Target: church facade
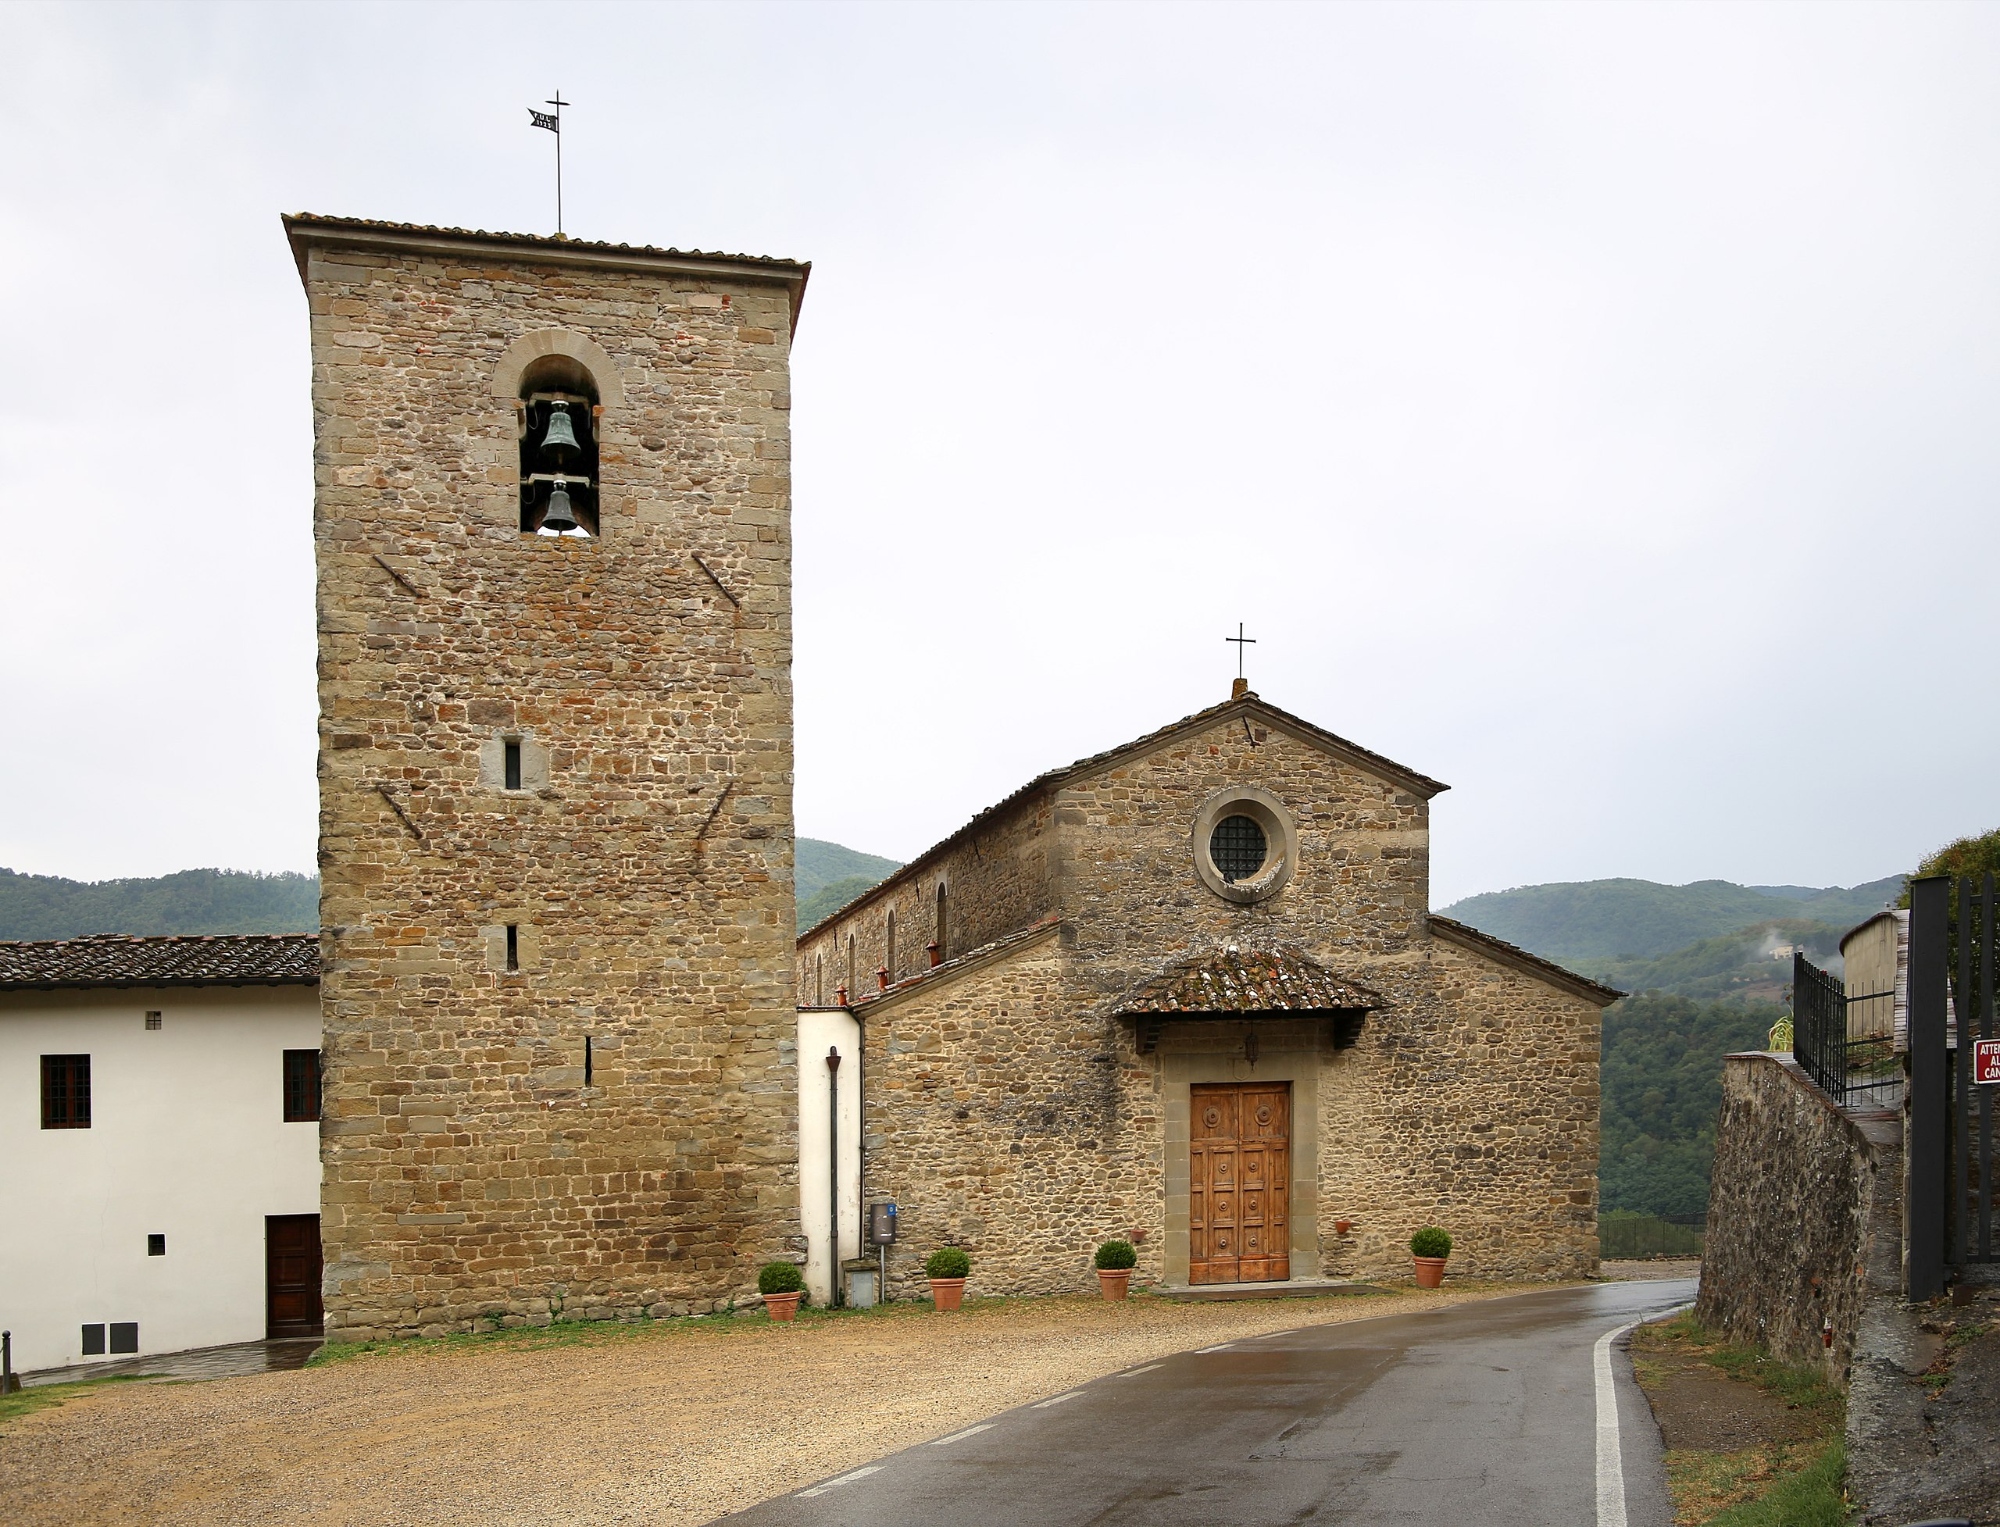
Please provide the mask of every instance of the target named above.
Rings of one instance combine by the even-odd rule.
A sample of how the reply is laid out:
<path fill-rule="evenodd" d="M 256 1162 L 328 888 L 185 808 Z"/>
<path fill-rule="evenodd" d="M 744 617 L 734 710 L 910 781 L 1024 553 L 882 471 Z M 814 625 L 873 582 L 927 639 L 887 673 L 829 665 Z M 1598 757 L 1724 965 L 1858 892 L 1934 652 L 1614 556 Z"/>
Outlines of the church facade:
<path fill-rule="evenodd" d="M 1478 1276 L 1556 1279 L 1595 1273 L 1600 1016 L 1618 993 L 1428 911 L 1428 801 L 1445 786 L 1278 709 L 1240 686 L 1231 700 L 1115 750 L 1038 778 L 799 939 L 801 1087 L 809 1098 L 834 1015 L 845 1016 L 859 1131 L 851 1127 L 840 1254 L 855 1254 L 863 1204 L 893 1201 L 900 1211 L 889 1293 L 921 1291 L 923 1254 L 942 1243 L 969 1249 L 975 1288 L 1000 1294 L 1086 1289 L 1095 1245 L 1115 1236 L 1137 1244 L 1142 1276 L 1171 1285 L 1408 1274 L 1408 1236 L 1429 1223 L 1452 1231 L 1454 1269 Z M 823 1106 L 801 1125 L 808 1158 L 824 1118 Z M 804 1215 L 817 1252 L 833 1231 Z"/>
<path fill-rule="evenodd" d="M 1468 1273 L 1574 1277 L 1594 1266 L 1598 1013 L 1617 994 L 1428 913 L 1428 801 L 1443 786 L 1248 694 L 1031 784 L 796 942 L 793 893 L 789 351 L 810 267 L 791 261 L 305 216 L 285 219 L 311 314 L 319 685 L 322 1294 L 327 1336 L 345 1341 L 551 1320 L 708 1312 L 751 1298 L 760 1262 L 804 1254 L 822 1296 L 833 1294 L 871 1203 L 901 1206 L 891 1292 L 913 1290 L 922 1253 L 945 1242 L 971 1249 L 977 1289 L 1026 1293 L 1083 1288 L 1097 1241 L 1129 1236 L 1156 1281 L 1249 1282 L 1401 1271 L 1413 1227 L 1444 1224 Z"/>

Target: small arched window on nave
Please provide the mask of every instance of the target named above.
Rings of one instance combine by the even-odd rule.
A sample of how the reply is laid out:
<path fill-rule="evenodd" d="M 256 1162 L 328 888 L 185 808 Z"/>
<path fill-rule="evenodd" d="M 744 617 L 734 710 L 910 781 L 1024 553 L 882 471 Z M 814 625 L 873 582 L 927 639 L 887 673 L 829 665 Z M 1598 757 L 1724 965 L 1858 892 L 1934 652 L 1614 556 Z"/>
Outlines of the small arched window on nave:
<path fill-rule="evenodd" d="M 947 904 L 947 892 L 945 883 L 941 879 L 936 887 L 935 939 L 934 959 L 940 963 L 949 958 Z"/>
<path fill-rule="evenodd" d="M 523 371 L 520 389 L 520 530 L 546 537 L 593 538 L 599 533 L 599 388 L 584 364 L 567 355 L 553 354 L 534 359 Z"/>

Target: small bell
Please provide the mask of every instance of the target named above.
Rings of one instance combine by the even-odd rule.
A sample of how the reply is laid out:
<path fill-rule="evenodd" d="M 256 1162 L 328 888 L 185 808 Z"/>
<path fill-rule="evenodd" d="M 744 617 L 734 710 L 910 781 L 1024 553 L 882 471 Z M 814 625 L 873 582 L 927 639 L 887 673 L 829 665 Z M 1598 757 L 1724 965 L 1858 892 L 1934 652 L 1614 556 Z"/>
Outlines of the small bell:
<path fill-rule="evenodd" d="M 541 448 L 544 457 L 560 465 L 571 454 L 581 449 L 568 414 L 568 404 L 559 402 L 552 404 Z"/>
<path fill-rule="evenodd" d="M 552 537 L 581 532 L 581 528 L 573 513 L 565 485 L 559 481 L 551 491 L 547 509 L 537 529 L 537 534 Z"/>

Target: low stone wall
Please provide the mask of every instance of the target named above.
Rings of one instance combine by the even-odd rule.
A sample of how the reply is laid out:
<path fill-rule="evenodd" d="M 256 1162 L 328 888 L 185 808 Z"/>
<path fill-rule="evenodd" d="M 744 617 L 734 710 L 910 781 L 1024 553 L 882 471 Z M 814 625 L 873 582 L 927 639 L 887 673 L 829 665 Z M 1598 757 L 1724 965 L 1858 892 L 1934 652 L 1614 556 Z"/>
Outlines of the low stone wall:
<path fill-rule="evenodd" d="M 1861 1121 L 1844 1113 L 1787 1055 L 1755 1053 L 1726 1057 L 1697 1315 L 1737 1340 L 1758 1342 L 1789 1362 L 1825 1364 L 1831 1377 L 1845 1385 L 1868 1290 L 1868 1263 L 1899 1243 L 1900 1136 L 1892 1121 Z M 1822 1332 L 1831 1323 L 1832 1347 L 1823 1346 Z"/>

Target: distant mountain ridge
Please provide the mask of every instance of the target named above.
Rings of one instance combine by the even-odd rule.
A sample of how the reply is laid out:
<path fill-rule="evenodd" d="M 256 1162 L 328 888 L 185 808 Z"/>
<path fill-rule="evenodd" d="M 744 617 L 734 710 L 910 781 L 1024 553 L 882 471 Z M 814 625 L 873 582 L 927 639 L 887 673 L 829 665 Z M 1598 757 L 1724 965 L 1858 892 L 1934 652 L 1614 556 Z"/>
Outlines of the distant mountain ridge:
<path fill-rule="evenodd" d="M 46 940 L 105 933 L 159 935 L 314 932 L 318 929 L 319 877 L 289 872 L 266 874 L 208 868 L 188 870 L 164 876 L 85 882 L 0 869 L 0 940 Z"/>
<path fill-rule="evenodd" d="M 1900 893 L 1904 877 L 1896 875 L 1852 887 L 1745 886 L 1717 879 L 1675 887 L 1634 878 L 1536 885 L 1472 896 L 1441 910 L 1444 914 L 1561 963 L 1650 960 L 1768 922 L 1807 921 L 1844 931 L 1879 910 Z"/>
<path fill-rule="evenodd" d="M 0 940 L 48 940 L 106 933 L 145 935 L 312 932 L 318 929 L 319 880 L 316 875 L 197 869 L 161 876 L 88 882 L 0 869 Z M 896 861 L 821 840 L 796 839 L 795 871 L 802 928 L 807 927 L 902 867 Z"/>

